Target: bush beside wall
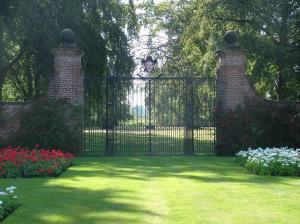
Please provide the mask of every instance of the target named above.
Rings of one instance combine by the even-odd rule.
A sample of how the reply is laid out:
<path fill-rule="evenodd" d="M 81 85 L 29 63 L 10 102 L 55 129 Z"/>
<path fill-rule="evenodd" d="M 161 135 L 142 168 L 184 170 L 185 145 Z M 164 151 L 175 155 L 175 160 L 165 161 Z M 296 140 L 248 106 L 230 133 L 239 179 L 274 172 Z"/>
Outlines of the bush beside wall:
<path fill-rule="evenodd" d="M 298 108 L 287 104 L 286 106 L 267 103 L 254 105 L 250 100 L 243 108 L 240 107 L 233 111 L 220 114 L 218 114 L 217 123 L 217 154 L 223 156 L 230 156 L 235 154 L 242 149 L 249 147 L 255 148 L 258 147 L 279 147 L 286 146 L 294 148 L 300 147 L 300 112 Z"/>
<path fill-rule="evenodd" d="M 82 124 L 83 120 L 81 119 L 82 109 L 80 106 L 75 106 L 69 103 L 67 100 L 60 99 L 58 100 L 41 100 L 33 103 L 30 109 L 21 115 L 21 127 L 10 137 L 8 142 L 13 145 L 18 146 L 34 147 L 35 144 L 38 144 L 45 148 L 59 148 L 67 152 L 74 152 L 82 147 Z"/>

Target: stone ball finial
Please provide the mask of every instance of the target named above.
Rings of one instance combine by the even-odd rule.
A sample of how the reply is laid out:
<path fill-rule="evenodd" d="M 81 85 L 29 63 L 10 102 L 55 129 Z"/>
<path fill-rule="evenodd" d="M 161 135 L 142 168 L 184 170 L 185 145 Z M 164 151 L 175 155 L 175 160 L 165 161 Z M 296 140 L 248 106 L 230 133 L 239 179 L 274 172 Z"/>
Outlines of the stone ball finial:
<path fill-rule="evenodd" d="M 62 43 L 68 43 L 70 44 L 75 43 L 75 34 L 73 30 L 69 29 L 65 29 L 61 31 L 61 39 Z"/>
<path fill-rule="evenodd" d="M 226 48 L 229 49 L 239 48 L 240 44 L 239 43 L 239 36 L 237 32 L 232 30 L 230 30 L 226 32 L 224 36 L 225 44 Z"/>

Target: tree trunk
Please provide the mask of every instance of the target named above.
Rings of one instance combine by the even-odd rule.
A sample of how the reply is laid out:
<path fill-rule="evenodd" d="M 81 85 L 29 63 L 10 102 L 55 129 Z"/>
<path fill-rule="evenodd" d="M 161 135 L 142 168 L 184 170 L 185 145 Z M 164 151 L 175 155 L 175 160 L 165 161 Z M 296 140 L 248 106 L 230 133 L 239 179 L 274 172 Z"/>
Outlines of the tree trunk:
<path fill-rule="evenodd" d="M 284 100 L 286 96 L 285 95 L 285 90 L 284 92 L 285 83 L 286 85 L 284 78 L 283 79 L 284 74 L 283 76 L 283 71 L 280 71 L 278 76 L 277 85 L 276 91 L 277 95 L 277 99 L 280 100 Z"/>
<path fill-rule="evenodd" d="M 286 82 L 285 78 L 286 74 L 285 66 L 287 66 L 285 62 L 286 62 L 286 50 L 284 49 L 288 48 L 288 26 L 287 22 L 289 7 L 288 3 L 284 0 L 280 6 L 281 10 L 281 16 L 282 20 L 280 24 L 279 39 L 279 49 L 277 57 L 278 57 L 278 65 L 279 69 L 278 73 L 277 86 L 276 91 L 278 100 L 282 100 L 286 99 L 286 95 L 285 90 Z"/>
<path fill-rule="evenodd" d="M 3 91 L 4 79 L 4 75 L 0 75 L 0 102 L 3 101 Z"/>
<path fill-rule="evenodd" d="M 30 57 L 28 54 L 25 61 L 25 73 L 27 84 L 27 99 L 32 98 L 33 94 L 33 81 L 31 65 L 30 61 Z"/>
<path fill-rule="evenodd" d="M 40 94 L 40 76 L 39 74 L 35 74 L 34 79 L 34 86 L 35 92 L 34 96 L 35 98 L 39 98 Z"/>
<path fill-rule="evenodd" d="M 4 46 L 3 35 L 3 31 L 0 25 L 0 101 L 3 101 L 3 90 L 2 92 L 3 88 L 4 82 L 5 77 L 4 76 L 5 74 L 1 72 L 4 67 L 5 60 L 4 59 Z"/>

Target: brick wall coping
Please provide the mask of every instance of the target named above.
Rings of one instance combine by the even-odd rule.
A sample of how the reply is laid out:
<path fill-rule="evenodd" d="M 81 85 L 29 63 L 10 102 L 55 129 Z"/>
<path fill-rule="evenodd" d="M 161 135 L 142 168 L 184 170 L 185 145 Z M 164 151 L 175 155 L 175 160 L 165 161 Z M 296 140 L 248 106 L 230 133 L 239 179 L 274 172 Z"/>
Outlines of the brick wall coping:
<path fill-rule="evenodd" d="M 79 54 L 84 55 L 83 51 L 80 49 L 76 47 L 74 48 L 72 48 L 64 46 L 59 46 L 58 48 L 54 49 L 53 49 L 50 51 L 54 54 L 58 52 L 69 53 L 73 53 L 75 52 Z"/>
<path fill-rule="evenodd" d="M 224 50 L 217 50 L 215 53 L 215 57 L 219 57 L 218 56 L 226 51 L 229 52 L 235 52 L 239 51 L 244 53 L 248 53 L 248 50 L 244 49 L 228 49 Z"/>
<path fill-rule="evenodd" d="M 251 83 L 249 75 L 245 74 L 243 74 L 243 78 L 244 76 L 246 83 L 244 83 L 250 87 L 250 90 L 258 102 L 260 102 L 273 105 L 283 106 L 287 106 L 294 105 L 298 107 L 300 107 L 300 101 L 294 100 L 296 101 L 282 100 L 278 100 L 280 101 L 274 100 L 270 100 L 265 98 L 259 94 Z M 241 52 L 247 54 L 248 52 L 247 50 L 243 49 L 227 49 L 223 50 L 220 50 L 215 53 L 217 59 L 219 57 L 226 52 Z M 226 66 L 235 67 L 232 65 L 224 65 Z"/>

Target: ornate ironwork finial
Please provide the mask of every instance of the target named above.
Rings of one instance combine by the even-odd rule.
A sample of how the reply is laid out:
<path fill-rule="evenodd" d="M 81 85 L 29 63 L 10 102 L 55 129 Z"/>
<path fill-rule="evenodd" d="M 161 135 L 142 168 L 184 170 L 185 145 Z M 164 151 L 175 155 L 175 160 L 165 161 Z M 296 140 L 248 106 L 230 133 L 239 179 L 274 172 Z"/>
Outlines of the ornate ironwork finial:
<path fill-rule="evenodd" d="M 149 73 L 153 72 L 157 64 L 157 59 L 153 59 L 152 56 L 147 56 L 146 59 L 142 59 L 143 71 L 147 73 Z"/>
<path fill-rule="evenodd" d="M 236 49 L 240 47 L 239 38 L 239 36 L 237 32 L 232 30 L 230 30 L 226 32 L 224 36 L 225 44 L 225 48 L 228 49 Z"/>

